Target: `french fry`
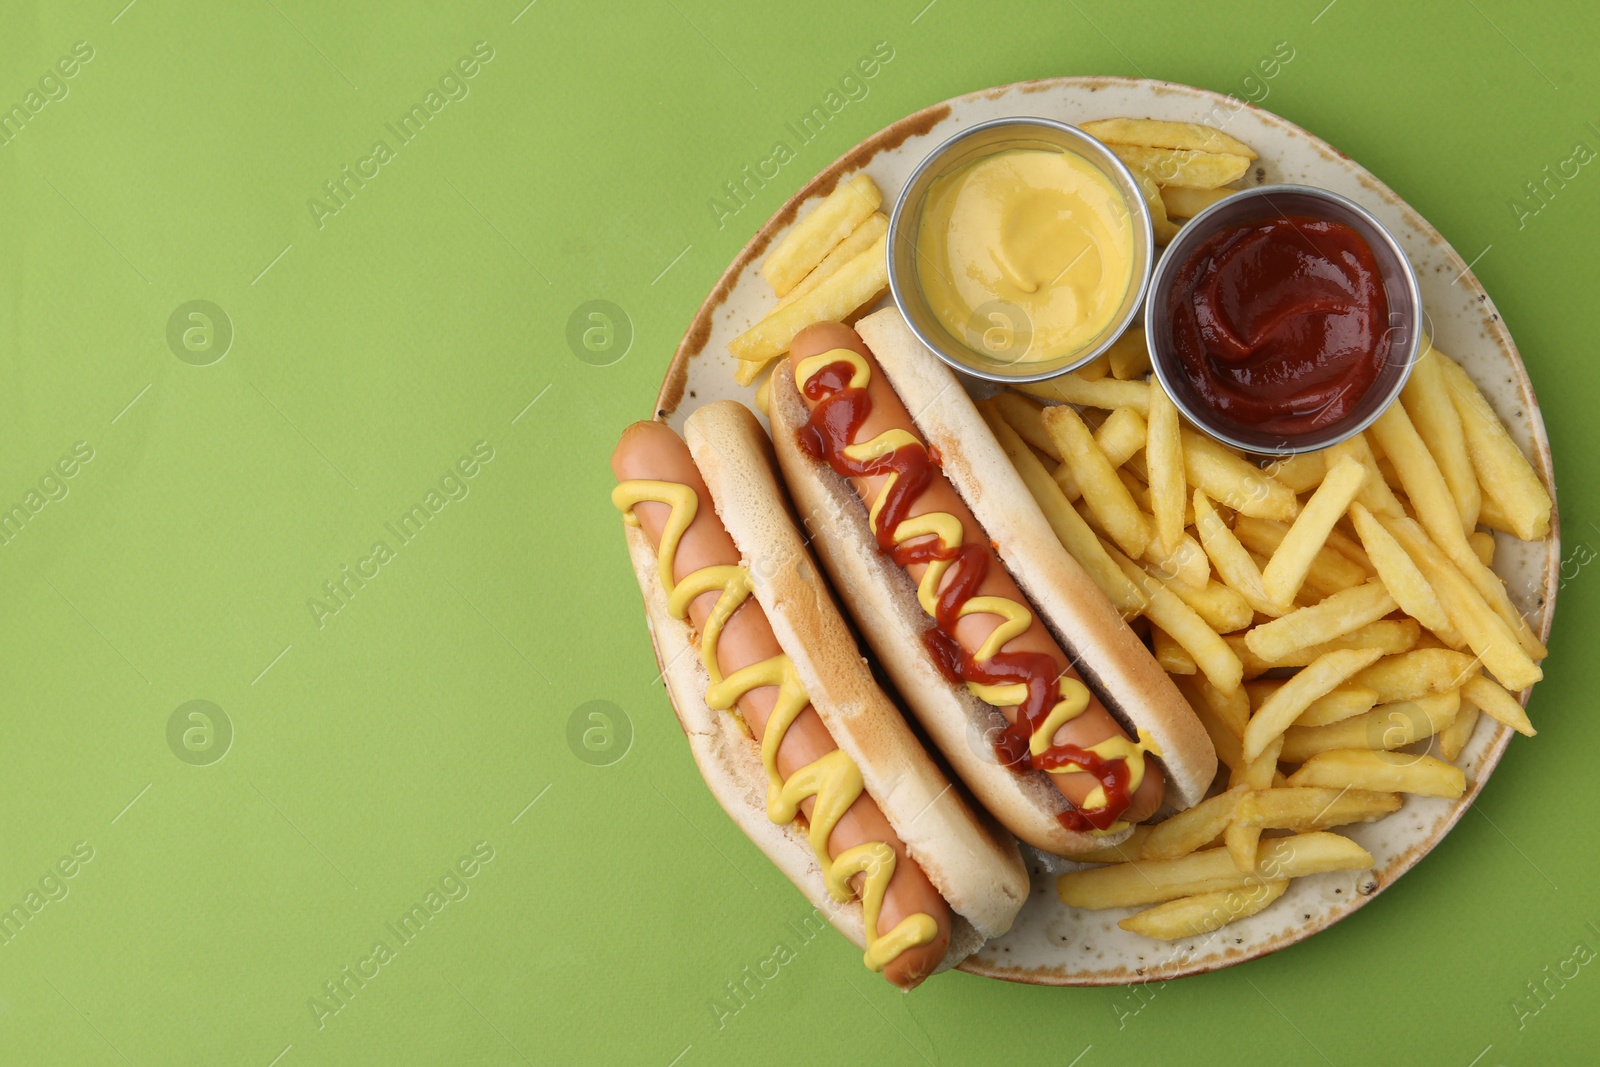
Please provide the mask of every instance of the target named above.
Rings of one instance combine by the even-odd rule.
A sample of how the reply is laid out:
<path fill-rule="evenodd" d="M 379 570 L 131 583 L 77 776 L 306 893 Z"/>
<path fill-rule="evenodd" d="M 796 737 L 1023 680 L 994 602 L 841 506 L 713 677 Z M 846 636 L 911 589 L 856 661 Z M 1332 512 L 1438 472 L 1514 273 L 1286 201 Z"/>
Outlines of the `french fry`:
<path fill-rule="evenodd" d="M 1214 441 L 1185 427 L 1180 433 L 1185 471 L 1189 483 L 1204 490 L 1209 497 L 1242 514 L 1271 520 L 1292 521 L 1300 509 L 1294 492 L 1240 456 Z M 1148 391 L 1145 398 L 1145 410 L 1148 415 Z"/>
<path fill-rule="evenodd" d="M 1207 625 L 1220 634 L 1235 632 L 1249 626 L 1255 613 L 1241 595 L 1221 583 L 1210 581 L 1198 590 L 1157 567 L 1147 564 L 1145 569 L 1165 585 L 1199 615 Z"/>
<path fill-rule="evenodd" d="M 1326 473 L 1334 464 L 1334 459 L 1327 457 L 1327 449 L 1318 452 L 1301 453 L 1279 459 L 1271 463 L 1265 468 L 1268 474 L 1288 486 L 1297 494 L 1310 492 L 1320 485 Z"/>
<path fill-rule="evenodd" d="M 1291 526 L 1270 559 L 1262 577 L 1268 598 L 1277 604 L 1288 605 L 1303 584 L 1319 551 L 1323 548 L 1336 523 L 1353 501 L 1368 475 L 1367 469 L 1358 461 L 1344 456 L 1331 468 Z"/>
<path fill-rule="evenodd" d="M 1042 405 L 1018 393 L 1003 390 L 988 400 L 1004 420 L 1029 445 L 1045 454 L 1058 463 L 1062 460 L 1062 456 L 1054 440 L 1044 426 Z"/>
<path fill-rule="evenodd" d="M 1378 574 L 1403 611 L 1434 632 L 1446 636 L 1447 643 L 1460 644 L 1461 639 L 1433 588 L 1401 546 L 1363 504 L 1356 502 L 1351 504 L 1350 513 L 1363 545 Z"/>
<path fill-rule="evenodd" d="M 1235 737 L 1242 738 L 1251 712 L 1248 696 L 1241 687 L 1225 691 L 1218 688 L 1203 677 L 1196 677 L 1190 684 L 1194 699 L 1210 711 Z"/>
<path fill-rule="evenodd" d="M 1323 597 L 1359 585 L 1371 577 L 1359 564 L 1331 548 L 1321 547 L 1313 556 L 1304 583 Z M 1239 542 L 1252 551 L 1268 557 L 1268 566 L 1288 534 L 1290 527 L 1283 523 L 1241 514 L 1235 521 L 1233 531 Z"/>
<path fill-rule="evenodd" d="M 1251 790 L 1240 785 L 1168 818 L 1156 826 L 1145 841 L 1141 855 L 1142 859 L 1175 859 L 1201 849 L 1223 832 L 1233 817 L 1237 804 Z"/>
<path fill-rule="evenodd" d="M 1374 821 L 1399 809 L 1401 800 L 1398 794 L 1322 787 L 1289 787 L 1255 791 L 1241 800 L 1235 811 L 1235 822 L 1263 829 L 1289 829 L 1301 832 L 1326 829 L 1335 826 Z"/>
<path fill-rule="evenodd" d="M 1074 372 L 1084 379 L 1090 381 L 1095 381 L 1103 379 L 1110 373 L 1110 363 L 1108 353 L 1103 353 L 1078 369 Z"/>
<path fill-rule="evenodd" d="M 1261 881 L 1243 888 L 1198 894 L 1160 904 L 1118 921 L 1119 927 L 1148 938 L 1163 940 L 1179 940 L 1206 934 L 1232 922 L 1257 914 L 1282 896 L 1289 884 L 1288 878 L 1269 881 Z"/>
<path fill-rule="evenodd" d="M 762 381 L 757 390 L 754 400 L 757 409 L 763 414 L 769 414 L 769 407 L 771 380 L 770 372 Z M 739 363 L 740 370 L 749 364 Z"/>
<path fill-rule="evenodd" d="M 858 226 L 879 209 L 882 202 L 882 192 L 868 175 L 858 174 L 839 185 L 818 205 L 796 223 L 769 255 L 761 267 L 762 275 L 779 297 L 788 293 Z"/>
<path fill-rule="evenodd" d="M 1522 647 L 1514 633 L 1414 520 L 1399 517 L 1380 519 L 1384 526 L 1406 550 L 1435 590 L 1454 626 L 1488 671 L 1509 690 L 1520 691 L 1542 678 L 1542 671 Z"/>
<path fill-rule="evenodd" d="M 1108 147 L 1136 174 L 1142 174 L 1158 185 L 1206 189 L 1214 189 L 1236 181 L 1249 170 L 1250 158 L 1237 154 L 1113 144 Z"/>
<path fill-rule="evenodd" d="M 1112 378 L 1088 380 L 1076 372 L 1070 372 L 1044 381 L 1029 383 L 1016 383 L 1013 388 L 1040 398 L 1073 405 L 1111 410 L 1126 406 L 1133 407 L 1142 417 L 1148 413 L 1149 390 L 1142 381 L 1122 381 Z"/>
<path fill-rule="evenodd" d="M 840 322 L 870 300 L 887 286 L 886 237 L 842 267 L 804 296 L 769 315 L 729 343 L 729 351 L 739 360 L 764 362 L 784 353 L 795 336 L 806 327 L 820 321 Z"/>
<path fill-rule="evenodd" d="M 1438 352 L 1441 373 L 1459 415 L 1470 459 L 1485 497 L 1494 501 L 1513 534 L 1524 540 L 1541 540 L 1549 534 L 1552 503 L 1549 493 L 1527 459 L 1512 440 L 1487 400 L 1457 363 Z"/>
<path fill-rule="evenodd" d="M 1236 191 L 1228 188 L 1220 188 L 1205 190 L 1168 185 L 1161 187 L 1161 193 L 1169 218 L 1188 219 L 1197 215 L 1202 211 Z"/>
<path fill-rule="evenodd" d="M 1478 706 L 1469 699 L 1463 698 L 1458 712 L 1455 718 L 1438 736 L 1441 756 L 1444 760 L 1452 762 L 1457 759 L 1469 741 L 1480 716 Z"/>
<path fill-rule="evenodd" d="M 1338 870 L 1362 870 L 1373 866 L 1373 856 L 1347 837 L 1320 831 L 1263 841 L 1259 850 L 1255 872 L 1240 872 L 1225 849 L 1210 849 L 1173 860 L 1143 860 L 1063 874 L 1057 881 L 1058 896 L 1066 906 L 1091 910 L 1152 904 L 1185 896 L 1243 888 L 1255 880 L 1279 880 Z"/>
<path fill-rule="evenodd" d="M 1165 203 L 1156 182 L 1144 170 L 1129 170 L 1133 177 L 1149 210 L 1152 226 L 1152 236 L 1156 246 L 1165 246 L 1176 236 L 1179 226 L 1167 218 Z"/>
<path fill-rule="evenodd" d="M 1156 537 L 1166 552 L 1174 552 L 1182 538 L 1185 524 L 1186 485 L 1179 413 L 1155 376 L 1148 379 L 1151 392 L 1147 424 L 1146 465 Z"/>
<path fill-rule="evenodd" d="M 1359 672 L 1349 680 L 1351 684 L 1373 689 L 1378 695 L 1378 703 L 1385 704 L 1460 688 L 1476 673 L 1479 663 L 1474 657 L 1448 649 L 1426 648 L 1388 656 Z"/>
<path fill-rule="evenodd" d="M 774 355 L 758 360 L 735 360 L 734 374 L 736 382 L 742 386 L 749 386 L 771 369 L 771 365 L 779 356 Z"/>
<path fill-rule="evenodd" d="M 1506 625 L 1524 651 L 1534 660 L 1542 660 L 1549 651 L 1533 631 L 1526 618 L 1511 600 L 1504 582 L 1481 557 L 1479 547 L 1468 537 L 1455 543 L 1454 552 L 1445 552 L 1457 569 L 1484 601 Z"/>
<path fill-rule="evenodd" d="M 1246 759 L 1256 759 L 1274 738 L 1280 737 L 1315 700 L 1327 694 L 1358 671 L 1374 663 L 1382 654 L 1376 649 L 1351 650 L 1328 652 L 1293 677 L 1273 693 L 1251 718 L 1243 739 L 1243 753 Z"/>
<path fill-rule="evenodd" d="M 1280 618 L 1254 627 L 1245 635 L 1248 647 L 1264 660 L 1280 659 L 1308 646 L 1333 640 L 1359 627 L 1375 621 L 1397 608 L 1397 604 L 1378 579 L 1372 580 L 1332 595 L 1313 606 L 1296 609 Z"/>
<path fill-rule="evenodd" d="M 1480 525 L 1488 527 L 1492 530 L 1498 531 L 1517 536 L 1517 528 L 1510 517 L 1492 497 L 1485 495 L 1481 506 L 1479 518 Z"/>
<path fill-rule="evenodd" d="M 1249 606 L 1257 612 L 1274 617 L 1286 612 L 1267 597 L 1260 572 L 1246 549 L 1224 522 L 1203 490 L 1198 488 L 1194 490 L 1193 505 L 1196 529 L 1206 553 L 1223 582 L 1240 594 Z"/>
<path fill-rule="evenodd" d="M 1132 407 L 1120 407 L 1111 412 L 1094 434 L 1095 440 L 1113 467 L 1120 467 L 1132 456 L 1145 447 L 1147 438 L 1147 425 L 1145 419 Z"/>
<path fill-rule="evenodd" d="M 1485 567 L 1492 567 L 1495 555 L 1496 543 L 1492 533 L 1481 531 L 1475 531 L 1467 536 L 1469 543 Z"/>
<path fill-rule="evenodd" d="M 1149 515 L 1149 493 L 1148 486 L 1140 480 L 1139 473 L 1132 466 L 1118 467 L 1117 474 L 1143 512 Z M 1132 463 L 1131 458 L 1124 463 Z M 1150 521 L 1153 529 L 1153 517 Z"/>
<path fill-rule="evenodd" d="M 1271 787 L 1274 782 L 1283 741 L 1281 735 L 1269 740 L 1264 750 L 1252 759 L 1241 750 L 1242 766 L 1230 770 L 1229 787 L 1254 791 Z M 1255 867 L 1261 833 L 1260 828 L 1231 823 L 1224 831 L 1224 843 L 1237 868 L 1247 872 Z"/>
<path fill-rule="evenodd" d="M 1223 638 L 1241 660 L 1247 677 L 1255 678 L 1271 669 L 1306 666 L 1324 652 L 1345 648 L 1379 647 L 1387 656 L 1408 651 L 1418 643 L 1422 630 L 1414 619 L 1398 619 L 1382 619 L 1325 642 L 1298 649 L 1280 658 L 1269 660 L 1256 655 L 1247 645 L 1247 635 L 1231 634 Z"/>
<path fill-rule="evenodd" d="M 1258 156 L 1246 144 L 1216 128 L 1200 124 L 1153 119 L 1112 118 L 1081 123 L 1079 128 L 1104 143 L 1236 154 L 1253 161 Z"/>
<path fill-rule="evenodd" d="M 1150 355 L 1142 327 L 1132 325 L 1106 350 L 1110 372 L 1113 377 L 1120 380 L 1138 380 L 1151 371 Z"/>
<path fill-rule="evenodd" d="M 1078 562 L 1117 609 L 1125 615 L 1137 614 L 1146 608 L 1146 598 L 1105 552 L 1100 541 L 1061 493 L 1060 488 L 1016 432 L 1000 416 L 993 406 L 986 402 L 979 405 L 980 410 L 1065 549 Z"/>
<path fill-rule="evenodd" d="M 1070 407 L 1058 405 L 1047 408 L 1043 414 L 1044 426 L 1051 436 L 1083 493 L 1082 499 L 1113 541 L 1129 556 L 1137 557 L 1143 554 L 1152 534 L 1142 513 L 1077 412 Z"/>
<path fill-rule="evenodd" d="M 1401 400 L 1419 435 L 1436 461 L 1455 503 L 1464 531 L 1470 532 L 1477 524 L 1482 498 L 1478 477 L 1469 457 L 1461 421 L 1443 377 L 1440 356 L 1424 338 L 1427 348 L 1415 362 L 1402 394 Z"/>
<path fill-rule="evenodd" d="M 1055 465 L 1050 472 L 1053 479 L 1057 484 L 1065 498 L 1070 502 L 1081 500 L 1081 490 L 1071 472 L 1070 464 L 1063 462 Z"/>
<path fill-rule="evenodd" d="M 1248 680 L 1244 683 L 1243 687 L 1251 712 L 1260 707 L 1261 703 L 1282 686 L 1287 679 L 1283 676 L 1274 678 L 1263 678 Z"/>
<path fill-rule="evenodd" d="M 1197 674 L 1198 668 L 1193 657 L 1168 634 L 1158 626 L 1152 625 L 1151 631 L 1152 641 L 1152 652 L 1158 663 L 1168 674 L 1191 675 Z"/>
<path fill-rule="evenodd" d="M 1510 600 L 1501 579 L 1482 564 L 1466 539 L 1454 501 L 1439 469 L 1401 405 L 1391 405 L 1373 425 L 1373 431 L 1396 464 L 1397 471 L 1416 512 L 1418 521 L 1435 543 L 1507 626 L 1525 652 L 1535 660 L 1543 658 L 1546 651 Z"/>
<path fill-rule="evenodd" d="M 1340 458 L 1348 457 L 1359 461 L 1368 469 L 1369 475 L 1355 498 L 1373 513 L 1387 515 L 1403 515 L 1404 511 L 1380 470 L 1367 435 L 1363 432 L 1324 451 L 1329 463 L 1337 462 Z"/>
<path fill-rule="evenodd" d="M 1164 581 L 1175 580 L 1193 590 L 1204 591 L 1210 583 L 1210 569 L 1208 560 L 1198 544 L 1185 535 L 1176 553 L 1167 556 L 1152 536 L 1140 558 L 1150 572 Z M 1074 504 L 1084 521 L 1101 536 L 1110 537 L 1100 518 L 1080 497 Z M 1136 504 L 1143 487 L 1128 472 L 1119 470 L 1118 475 Z M 1153 526 L 1153 519 L 1141 509 L 1140 513 L 1147 527 Z"/>
<path fill-rule="evenodd" d="M 1348 787 L 1376 792 L 1395 792 L 1452 799 L 1460 797 L 1465 792 L 1465 776 L 1462 770 L 1434 757 L 1364 749 L 1325 752 L 1312 757 L 1287 779 L 1291 786 Z"/>
<path fill-rule="evenodd" d="M 1108 846 L 1086 853 L 1075 854 L 1071 858 L 1074 862 L 1091 863 L 1116 863 L 1129 862 L 1141 859 L 1143 845 L 1155 827 L 1150 824 L 1142 823 L 1133 827 L 1130 836 L 1118 844 Z"/>
<path fill-rule="evenodd" d="M 1460 710 L 1460 691 L 1452 691 L 1381 705 L 1365 714 L 1320 727 L 1292 727 L 1285 733 L 1281 755 L 1284 762 L 1303 763 L 1324 752 L 1361 749 L 1384 750 L 1397 749 L 1435 734 L 1448 727 Z"/>
<path fill-rule="evenodd" d="M 793 302 L 832 275 L 842 266 L 874 245 L 878 239 L 886 234 L 889 220 L 880 210 L 868 216 L 789 292 L 778 300 L 775 310 Z"/>
<path fill-rule="evenodd" d="M 1379 702 L 1377 691 L 1371 688 L 1347 683 L 1341 685 L 1312 703 L 1295 721 L 1295 726 L 1312 727 L 1329 725 L 1368 712 Z"/>
<path fill-rule="evenodd" d="M 1146 513 L 1150 513 L 1150 492 L 1147 482 L 1149 476 L 1145 463 L 1142 446 L 1140 451 L 1127 459 L 1119 470 L 1124 477 L 1124 483 L 1129 485 L 1130 491 Z M 1187 496 L 1187 488 L 1185 489 L 1184 522 L 1185 527 L 1192 525 L 1194 520 L 1192 505 Z"/>
<path fill-rule="evenodd" d="M 1382 456 L 1376 461 L 1383 480 L 1393 493 L 1397 494 L 1404 493 L 1405 489 L 1394 463 L 1386 456 Z M 1373 438 L 1374 444 L 1377 438 Z"/>
<path fill-rule="evenodd" d="M 1242 679 L 1242 667 L 1237 657 L 1222 639 L 1199 615 L 1168 588 L 1110 545 L 1103 543 L 1107 553 L 1148 600 L 1143 613 L 1155 624 L 1162 628 L 1193 656 L 1199 669 L 1212 684 L 1226 692 L 1238 688 Z"/>
<path fill-rule="evenodd" d="M 1376 568 L 1355 533 L 1347 511 L 1336 526 L 1330 531 L 1326 546 L 1357 564 L 1371 577 L 1377 574 Z M 1346 529 L 1352 531 L 1347 534 Z"/>
<path fill-rule="evenodd" d="M 1210 738 L 1216 751 L 1219 762 L 1235 773 L 1245 766 L 1242 756 L 1240 738 L 1242 731 L 1235 733 L 1201 699 L 1195 689 L 1197 682 L 1204 680 L 1202 675 L 1174 677 L 1174 682 L 1187 699 Z"/>
<path fill-rule="evenodd" d="M 1462 689 L 1462 696 L 1491 717 L 1526 736 L 1534 736 L 1536 732 L 1527 716 L 1524 708 L 1518 699 L 1501 686 L 1479 674 L 1471 678 Z"/>

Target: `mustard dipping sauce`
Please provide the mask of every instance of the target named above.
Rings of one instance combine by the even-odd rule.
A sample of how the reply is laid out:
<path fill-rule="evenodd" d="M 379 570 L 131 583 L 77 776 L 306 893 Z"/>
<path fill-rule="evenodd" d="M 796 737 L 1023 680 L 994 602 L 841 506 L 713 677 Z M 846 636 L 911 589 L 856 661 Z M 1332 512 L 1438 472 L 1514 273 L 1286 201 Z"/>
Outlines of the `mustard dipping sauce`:
<path fill-rule="evenodd" d="M 991 325 L 988 305 L 1010 305 L 1023 312 L 1031 329 L 1031 342 L 1022 354 L 1008 353 L 1009 362 L 1042 362 L 1069 354 L 1090 344 L 1115 318 L 1133 281 L 1134 221 L 1124 195 L 1092 161 L 1063 149 L 1012 148 L 970 162 L 931 183 L 919 225 L 918 279 L 932 312 L 954 337 L 973 340 Z"/>

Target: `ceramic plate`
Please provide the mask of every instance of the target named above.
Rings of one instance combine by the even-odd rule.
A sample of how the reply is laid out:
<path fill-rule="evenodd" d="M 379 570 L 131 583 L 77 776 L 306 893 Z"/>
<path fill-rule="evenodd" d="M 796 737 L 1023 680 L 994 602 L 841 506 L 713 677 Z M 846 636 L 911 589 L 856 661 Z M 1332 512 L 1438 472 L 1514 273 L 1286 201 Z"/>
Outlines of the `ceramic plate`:
<path fill-rule="evenodd" d="M 1440 348 L 1464 364 L 1549 486 L 1553 484 L 1548 442 L 1530 382 L 1511 338 L 1466 263 L 1431 225 L 1370 173 L 1322 140 L 1275 115 L 1209 91 L 1151 80 L 1095 77 L 1050 79 L 1006 86 L 961 97 L 908 116 L 860 143 L 798 191 L 744 246 L 700 308 L 667 370 L 655 414 L 680 430 L 689 411 L 713 399 L 732 398 L 753 406 L 754 389 L 737 386 L 727 342 L 766 314 L 776 299 L 754 268 L 772 242 L 786 233 L 802 203 L 830 192 L 841 178 L 863 170 L 875 180 L 890 205 L 919 159 L 950 135 L 977 122 L 1003 117 L 1038 116 L 1074 123 L 1113 116 L 1151 117 L 1213 124 L 1244 141 L 1261 155 L 1246 184 L 1302 183 L 1342 193 L 1368 209 L 1397 236 L 1417 271 L 1431 334 Z M 1376 823 L 1339 829 L 1372 852 L 1375 868 L 1295 879 L 1284 896 L 1264 911 L 1204 937 L 1170 943 L 1147 940 L 1116 927 L 1129 910 L 1081 911 L 1061 905 L 1054 890 L 1055 874 L 1082 866 L 1028 851 L 1034 891 L 1012 930 L 967 960 L 961 968 L 980 975 L 1036 984 L 1103 985 L 1158 980 L 1215 970 L 1295 944 L 1364 905 L 1418 862 L 1453 827 L 1483 786 L 1509 741 L 1511 730 L 1481 715 L 1475 734 L 1457 762 L 1467 772 L 1468 790 L 1458 801 L 1409 796 L 1401 810 Z M 1548 637 L 1559 570 L 1559 527 L 1554 517 L 1548 540 L 1529 545 L 1499 533 L 1494 567 L 1541 637 Z"/>

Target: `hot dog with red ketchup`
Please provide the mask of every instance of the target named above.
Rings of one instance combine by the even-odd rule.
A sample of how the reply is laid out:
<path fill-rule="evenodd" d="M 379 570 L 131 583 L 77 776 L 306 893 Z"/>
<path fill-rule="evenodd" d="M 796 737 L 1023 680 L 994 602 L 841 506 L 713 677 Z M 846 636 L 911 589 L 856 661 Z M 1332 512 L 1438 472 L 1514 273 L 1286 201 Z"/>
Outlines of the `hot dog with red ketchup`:
<path fill-rule="evenodd" d="M 1085 580 L 1053 600 L 1066 603 L 1079 627 L 1078 646 L 1071 656 L 995 550 L 999 547 L 967 501 L 974 485 L 985 483 L 980 447 L 999 448 L 955 380 L 935 391 L 941 366 L 890 334 L 902 374 L 914 375 L 931 397 L 925 408 L 942 421 L 950 456 L 930 444 L 874 352 L 854 329 L 823 322 L 800 332 L 774 376 L 772 414 L 779 459 L 802 511 L 810 516 L 817 549 L 868 639 L 907 700 L 982 802 L 1019 836 L 1053 852 L 1088 851 L 1154 814 L 1167 800 L 1161 727 L 1182 747 L 1185 766 L 1205 763 L 1189 709 L 1145 651 L 1108 604 L 1084 606 L 1085 601 L 1104 598 Z M 990 796 L 994 775 L 949 738 L 952 691 L 969 704 L 975 699 L 1004 717 L 986 732 L 994 750 L 988 762 L 1035 780 L 1043 776 L 1059 795 L 1052 813 L 1062 832 L 1052 834 L 1016 795 Z M 942 690 L 903 666 L 916 657 L 905 632 L 914 626 L 923 657 L 944 679 Z M 1120 723 L 1101 698 L 1111 675 L 1125 692 Z M 853 514 L 828 479 L 829 473 L 855 496 Z M 963 472 L 970 494 L 957 491 L 944 468 Z M 1027 797 L 1034 808 L 1051 805 L 1035 784 Z M 908 592 L 922 611 L 918 622 L 907 621 Z M 1064 552 L 1047 564 L 1064 570 L 1077 567 Z M 1202 796 L 1205 785 L 1185 781 L 1186 796 Z M 1023 489 L 1013 503 L 1018 510 L 1034 506 Z M 862 561 L 864 550 L 879 555 L 876 565 Z M 1044 547 L 1029 542 L 1025 552 L 1037 557 Z M 863 322 L 896 316 L 892 308 Z"/>

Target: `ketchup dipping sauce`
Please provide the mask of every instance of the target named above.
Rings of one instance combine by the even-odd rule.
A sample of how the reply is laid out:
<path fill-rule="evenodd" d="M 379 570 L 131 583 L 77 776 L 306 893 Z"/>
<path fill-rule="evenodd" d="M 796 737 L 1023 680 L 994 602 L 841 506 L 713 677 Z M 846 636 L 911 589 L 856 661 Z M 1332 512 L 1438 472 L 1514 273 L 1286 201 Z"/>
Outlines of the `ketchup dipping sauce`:
<path fill-rule="evenodd" d="M 1403 385 L 1416 351 L 1416 282 L 1408 263 L 1391 237 L 1360 208 L 1333 194 L 1301 187 L 1268 186 L 1232 197 L 1190 222 L 1161 263 L 1147 313 L 1153 358 L 1162 383 L 1193 423 L 1230 444 L 1253 451 L 1280 454 L 1322 448 L 1353 435 L 1379 415 Z"/>

